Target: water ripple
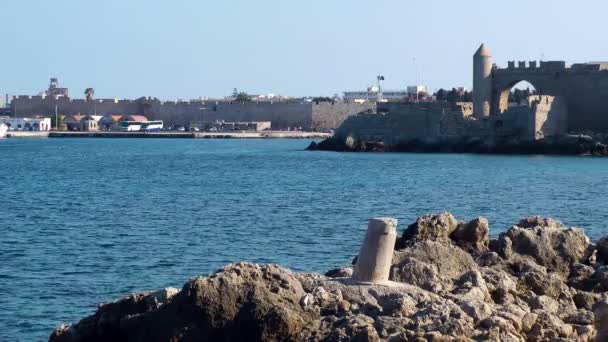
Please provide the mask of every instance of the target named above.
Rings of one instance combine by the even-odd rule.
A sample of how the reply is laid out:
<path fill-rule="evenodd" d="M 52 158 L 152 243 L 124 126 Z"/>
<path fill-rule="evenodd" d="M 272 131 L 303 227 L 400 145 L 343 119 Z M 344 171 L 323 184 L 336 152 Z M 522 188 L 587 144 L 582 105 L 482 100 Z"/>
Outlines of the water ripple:
<path fill-rule="evenodd" d="M 92 313 L 98 304 L 134 291 L 179 286 L 193 277 L 213 271 L 230 262 L 245 260 L 285 265 L 299 271 L 321 271 L 349 263 L 358 250 L 369 216 L 395 216 L 401 221 L 401 229 L 421 214 L 449 209 L 464 220 L 481 215 L 489 218 L 494 236 L 530 214 L 552 216 L 569 224 L 584 227 L 593 239 L 608 234 L 608 191 L 608 159 L 570 157 L 395 154 L 348 154 L 301 151 L 309 142 L 301 140 L 124 140 L 120 139 L 38 140 L 1 140 L 0 184 L 4 184 L 0 207 L 0 281 L 4 289 L 0 301 L 0 340 L 45 341 L 54 327 Z"/>

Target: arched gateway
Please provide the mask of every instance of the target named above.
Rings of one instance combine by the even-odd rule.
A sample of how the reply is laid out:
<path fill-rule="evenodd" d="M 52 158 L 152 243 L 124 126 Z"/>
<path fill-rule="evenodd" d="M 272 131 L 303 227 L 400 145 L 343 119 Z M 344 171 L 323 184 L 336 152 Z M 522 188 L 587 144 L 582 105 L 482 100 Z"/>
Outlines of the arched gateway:
<path fill-rule="evenodd" d="M 509 62 L 507 68 L 498 68 L 493 62 L 490 50 L 483 43 L 474 56 L 474 71 L 473 90 L 474 102 L 474 115 L 479 118 L 504 113 L 508 107 L 508 96 L 512 87 L 520 81 L 526 81 L 532 84 L 539 94 L 558 97 L 566 104 L 568 111 L 568 131 L 585 131 L 608 132 L 608 86 L 608 62 L 597 62 L 581 64 L 574 64 L 569 68 L 564 61 L 531 61 Z"/>

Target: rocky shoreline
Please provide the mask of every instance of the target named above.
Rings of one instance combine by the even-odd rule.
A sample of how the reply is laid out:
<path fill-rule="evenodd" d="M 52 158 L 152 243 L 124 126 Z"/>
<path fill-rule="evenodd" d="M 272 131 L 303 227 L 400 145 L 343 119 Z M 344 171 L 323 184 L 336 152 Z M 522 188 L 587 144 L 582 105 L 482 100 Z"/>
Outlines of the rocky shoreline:
<path fill-rule="evenodd" d="M 533 141 L 516 139 L 498 138 L 487 139 L 481 138 L 446 138 L 430 140 L 413 140 L 393 145 L 389 145 L 379 141 L 369 141 L 354 139 L 350 137 L 343 138 L 336 136 L 328 138 L 318 143 L 313 141 L 306 150 L 334 151 L 343 152 L 408 152 L 431 153 L 468 153 L 491 154 L 532 154 L 567 155 L 608 156 L 608 137 L 596 135 L 569 135 L 563 136 L 548 137 Z"/>
<path fill-rule="evenodd" d="M 182 288 L 132 294 L 117 301 L 101 305 L 95 313 L 72 325 L 62 325 L 51 334 L 50 341 L 243 341 L 247 340 L 272 341 L 284 340 L 301 341 L 602 341 L 608 340 L 608 237 L 592 243 L 582 229 L 566 227 L 555 220 L 536 217 L 524 219 L 495 239 L 491 239 L 488 221 L 482 217 L 467 222 L 459 221 L 449 213 L 421 217 L 402 232 L 396 241 L 390 265 L 390 282 L 380 284 L 355 281 L 352 267 L 331 270 L 325 274 L 295 273 L 279 266 L 244 263 L 231 264 L 206 277 L 198 277 L 187 282 Z"/>

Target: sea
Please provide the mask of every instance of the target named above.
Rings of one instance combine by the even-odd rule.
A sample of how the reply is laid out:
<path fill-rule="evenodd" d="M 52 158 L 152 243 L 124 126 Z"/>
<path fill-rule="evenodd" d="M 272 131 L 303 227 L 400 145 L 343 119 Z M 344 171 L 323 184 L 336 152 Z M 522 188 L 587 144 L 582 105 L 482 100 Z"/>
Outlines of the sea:
<path fill-rule="evenodd" d="M 46 341 L 55 327 L 93 313 L 98 305 L 138 291 L 180 286 L 193 277 L 206 275 L 227 264 L 240 261 L 281 264 L 296 271 L 321 272 L 351 263 L 362 241 L 369 217 L 396 217 L 401 231 L 421 215 L 450 211 L 463 221 L 480 216 L 488 217 L 493 237 L 508 229 L 524 217 L 538 215 L 556 218 L 568 225 L 582 227 L 593 240 L 608 234 L 608 159 L 589 157 L 443 154 L 305 152 L 309 140 L 33 139 L 6 139 L 0 143 L 0 341 Z"/>

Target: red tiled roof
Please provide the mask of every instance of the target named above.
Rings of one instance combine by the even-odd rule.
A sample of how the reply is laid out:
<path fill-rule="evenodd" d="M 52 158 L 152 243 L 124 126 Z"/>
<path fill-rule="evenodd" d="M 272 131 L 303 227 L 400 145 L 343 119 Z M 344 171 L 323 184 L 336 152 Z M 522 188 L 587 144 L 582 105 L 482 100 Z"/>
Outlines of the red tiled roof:
<path fill-rule="evenodd" d="M 143 122 L 149 121 L 148 120 L 145 116 L 141 115 L 129 115 L 130 121 Z"/>

